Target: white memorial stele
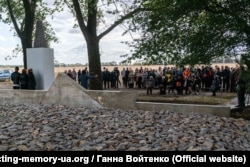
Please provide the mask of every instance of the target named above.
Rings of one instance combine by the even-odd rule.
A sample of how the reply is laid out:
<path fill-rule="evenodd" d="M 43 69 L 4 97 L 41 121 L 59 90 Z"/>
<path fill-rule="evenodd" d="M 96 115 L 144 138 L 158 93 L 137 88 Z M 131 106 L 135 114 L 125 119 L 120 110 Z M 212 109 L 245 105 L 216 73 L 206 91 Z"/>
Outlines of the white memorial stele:
<path fill-rule="evenodd" d="M 41 21 L 37 21 L 36 28 L 35 38 L 34 43 L 34 48 L 28 48 L 26 49 L 27 53 L 27 67 L 28 69 L 32 68 L 33 69 L 33 73 L 35 77 L 36 81 L 36 90 L 48 90 L 51 86 L 54 80 L 54 50 L 50 48 L 48 48 L 43 29 L 43 25 Z"/>

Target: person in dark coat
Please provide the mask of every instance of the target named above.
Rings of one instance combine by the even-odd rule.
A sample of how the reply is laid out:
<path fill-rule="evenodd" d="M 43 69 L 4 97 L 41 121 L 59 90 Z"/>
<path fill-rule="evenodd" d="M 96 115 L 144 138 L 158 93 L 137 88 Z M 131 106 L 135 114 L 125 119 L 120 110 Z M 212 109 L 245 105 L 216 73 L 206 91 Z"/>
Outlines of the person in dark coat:
<path fill-rule="evenodd" d="M 222 82 L 223 91 L 224 91 L 228 92 L 230 85 L 230 78 L 231 72 L 228 66 L 225 66 L 225 68 L 222 72 L 222 77 L 223 77 L 222 81 L 223 83 Z"/>
<path fill-rule="evenodd" d="M 126 68 L 125 75 L 125 87 L 128 88 L 129 78 L 129 74 L 130 72 L 128 68 Z"/>
<path fill-rule="evenodd" d="M 175 88 L 178 94 L 179 95 L 183 95 L 183 89 L 184 81 L 182 77 L 182 76 L 179 75 L 176 80 L 175 83 Z"/>
<path fill-rule="evenodd" d="M 15 73 L 14 71 L 11 75 L 11 79 L 13 83 L 13 89 L 20 89 L 20 76 L 21 74 L 19 72 L 19 67 L 15 67 Z"/>
<path fill-rule="evenodd" d="M 31 90 L 35 90 L 36 86 L 36 81 L 35 77 L 33 73 L 33 71 L 34 70 L 30 69 L 28 71 L 28 89 Z"/>
<path fill-rule="evenodd" d="M 26 69 L 23 69 L 21 75 L 20 74 L 20 79 L 21 89 L 28 89 L 28 77 Z"/>
<path fill-rule="evenodd" d="M 220 81 L 218 76 L 216 75 L 215 74 L 213 81 L 212 82 L 211 89 L 213 94 L 211 95 L 216 96 L 216 93 L 219 89 L 220 91 Z"/>
<path fill-rule="evenodd" d="M 194 78 L 191 80 L 193 80 L 192 89 L 194 93 L 194 94 L 198 93 L 198 95 L 201 87 L 201 79 L 197 76 L 196 75 L 192 77 Z"/>
<path fill-rule="evenodd" d="M 188 76 L 184 81 L 184 83 L 183 87 L 185 91 L 185 93 L 186 95 L 193 94 L 193 90 L 192 89 L 193 83 L 192 76 Z"/>
<path fill-rule="evenodd" d="M 78 81 L 79 85 L 81 83 L 80 80 L 81 72 L 80 68 L 77 73 Z"/>
<path fill-rule="evenodd" d="M 109 73 L 108 68 L 105 68 L 103 72 L 103 77 L 104 89 L 108 88 L 109 90 L 110 87 L 110 83 L 109 85 L 110 79 L 110 71 Z"/>
<path fill-rule="evenodd" d="M 165 95 L 166 93 L 167 81 L 165 77 L 166 76 L 162 76 L 160 80 L 159 78 L 159 84 L 158 82 L 160 90 L 159 94 L 161 95 Z"/>
<path fill-rule="evenodd" d="M 119 71 L 118 67 L 116 67 L 114 68 L 114 72 L 115 78 L 114 76 L 115 82 L 114 81 L 115 86 L 114 84 L 115 88 L 115 89 L 119 89 L 118 88 L 119 83 L 121 86 L 121 83 L 119 79 L 120 75 L 120 71 Z"/>
<path fill-rule="evenodd" d="M 115 88 L 116 83 L 116 79 L 115 72 L 114 70 L 110 72 L 110 78 L 111 88 Z"/>
<path fill-rule="evenodd" d="M 246 81 L 247 83 L 246 78 L 247 78 L 246 74 L 247 76 L 246 72 L 245 67 L 241 65 L 240 68 L 240 74 L 239 74 L 237 82 L 236 81 L 237 87 L 237 95 L 238 105 L 234 107 L 245 107 L 245 102 L 246 86 Z"/>

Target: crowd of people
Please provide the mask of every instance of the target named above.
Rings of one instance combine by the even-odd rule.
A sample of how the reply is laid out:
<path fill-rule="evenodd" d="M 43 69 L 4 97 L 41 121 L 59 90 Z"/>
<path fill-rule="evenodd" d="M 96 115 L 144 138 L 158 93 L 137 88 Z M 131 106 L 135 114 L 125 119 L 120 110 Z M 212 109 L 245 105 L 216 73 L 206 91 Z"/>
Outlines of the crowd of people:
<path fill-rule="evenodd" d="M 239 68 L 230 68 L 227 66 L 215 67 L 215 68 L 208 66 L 203 66 L 195 68 L 184 67 L 180 68 L 172 67 L 167 67 L 155 69 L 144 67 L 146 68 L 141 67 L 134 70 L 128 67 L 124 68 L 120 71 L 117 66 L 110 70 L 104 67 L 102 73 L 103 89 L 118 89 L 120 85 L 124 88 L 131 88 L 146 89 L 151 86 L 154 89 L 160 89 L 159 93 L 162 94 L 169 93 L 186 94 L 186 95 L 199 93 L 202 90 L 206 91 L 220 88 L 223 92 L 236 92 L 237 80 L 240 72 Z M 77 73 L 74 67 L 73 70 L 66 70 L 65 73 L 70 76 L 73 80 L 78 81 L 80 85 L 85 81 L 92 78 L 97 76 L 90 76 L 86 67 L 84 70 L 78 70 Z M 81 76 L 88 76 L 86 80 L 82 80 Z"/>
<path fill-rule="evenodd" d="M 197 67 L 198 68 L 181 67 L 183 68 L 167 67 L 159 67 L 158 69 L 146 68 L 148 67 L 143 68 L 141 67 L 134 70 L 131 68 L 123 68 L 120 72 L 117 66 L 111 71 L 104 67 L 102 75 L 103 79 L 103 85 L 104 89 L 117 88 L 121 84 L 120 80 L 122 80 L 123 88 L 137 88 L 139 89 L 144 88 L 148 88 L 159 89 L 160 94 L 172 93 L 176 92 L 178 94 L 198 94 L 203 88 L 205 92 L 209 90 L 214 90 L 213 95 L 217 95 L 214 93 L 219 90 L 219 87 L 222 91 L 229 92 L 236 92 L 236 86 L 237 78 L 239 74 L 239 68 L 230 68 L 227 66 L 217 67 L 213 68 L 208 66 L 201 66 L 201 68 Z"/>
<path fill-rule="evenodd" d="M 225 92 L 230 92 L 239 93 L 238 89 L 240 84 L 239 80 L 240 72 L 243 70 L 239 67 L 235 67 L 221 66 L 222 67 L 217 66 L 213 67 L 209 66 L 194 67 L 196 68 L 182 67 L 178 68 L 174 67 L 159 67 L 158 69 L 154 69 L 145 67 L 139 67 L 134 70 L 130 67 L 124 68 L 120 71 L 117 66 L 110 70 L 103 66 L 102 76 L 103 88 L 106 89 L 117 89 L 121 87 L 129 89 L 135 88 L 140 89 L 146 89 L 146 95 L 152 95 L 153 90 L 157 90 L 158 94 L 163 95 L 168 93 L 182 95 L 194 95 L 198 94 L 202 91 L 210 91 L 212 96 L 216 96 L 216 92 L 220 91 Z M 76 73 L 75 69 L 71 70 L 65 71 L 71 78 L 78 81 L 84 88 L 88 89 L 89 80 L 98 76 L 89 76 L 87 69 L 77 71 Z M 246 92 L 242 91 L 238 97 L 243 98 Z M 239 104 L 240 106 L 244 106 L 244 104 Z M 244 101 L 241 98 L 240 101 Z"/>
<path fill-rule="evenodd" d="M 220 91 L 227 92 L 237 92 L 238 98 L 238 107 L 244 107 L 245 105 L 246 83 L 244 74 L 245 68 L 244 66 L 230 68 L 227 66 L 215 66 L 214 68 L 210 66 L 195 67 L 197 68 L 182 67 L 178 68 L 174 67 L 158 67 L 158 69 L 154 69 L 145 67 L 141 67 L 133 69 L 128 67 L 124 68 L 120 71 L 117 66 L 110 70 L 104 67 L 102 73 L 103 89 L 117 89 L 122 86 L 124 88 L 130 89 L 134 88 L 141 89 L 146 89 L 146 95 L 152 95 L 154 88 L 161 95 L 167 94 L 190 95 L 194 95 L 198 94 L 202 91 L 212 91 L 212 96 L 216 96 L 216 92 Z M 32 69 L 23 69 L 21 73 L 19 71 L 19 67 L 15 67 L 15 71 L 11 74 L 11 78 L 13 85 L 13 89 L 21 89 L 36 90 L 36 80 L 34 75 Z M 89 80 L 98 77 L 98 75 L 90 76 L 87 68 L 76 71 L 74 67 L 73 70 L 66 70 L 65 73 L 71 78 L 79 83 L 87 90 L 89 86 Z"/>
<path fill-rule="evenodd" d="M 13 85 L 13 89 L 22 89 L 35 90 L 36 86 L 36 81 L 35 77 L 33 73 L 33 70 L 31 69 L 25 70 L 27 69 L 23 69 L 21 73 L 19 71 L 19 67 L 17 67 L 19 66 L 15 67 L 15 71 L 11 74 L 11 78 Z"/>
<path fill-rule="evenodd" d="M 66 70 L 64 73 L 68 75 L 71 78 L 76 81 L 79 81 L 77 82 L 86 89 L 88 89 L 89 85 L 89 79 L 97 78 L 97 75 L 93 76 L 90 76 L 87 68 L 86 68 L 82 70 L 78 70 L 78 71 L 77 73 L 74 67 L 72 71 L 70 70 Z"/>

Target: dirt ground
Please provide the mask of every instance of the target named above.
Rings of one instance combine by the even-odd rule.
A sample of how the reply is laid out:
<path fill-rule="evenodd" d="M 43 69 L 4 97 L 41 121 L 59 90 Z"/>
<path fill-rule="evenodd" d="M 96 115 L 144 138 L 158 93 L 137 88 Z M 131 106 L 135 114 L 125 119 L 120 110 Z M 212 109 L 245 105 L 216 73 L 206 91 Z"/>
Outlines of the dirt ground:
<path fill-rule="evenodd" d="M 0 89 L 12 89 L 12 83 L 8 81 L 0 81 Z"/>

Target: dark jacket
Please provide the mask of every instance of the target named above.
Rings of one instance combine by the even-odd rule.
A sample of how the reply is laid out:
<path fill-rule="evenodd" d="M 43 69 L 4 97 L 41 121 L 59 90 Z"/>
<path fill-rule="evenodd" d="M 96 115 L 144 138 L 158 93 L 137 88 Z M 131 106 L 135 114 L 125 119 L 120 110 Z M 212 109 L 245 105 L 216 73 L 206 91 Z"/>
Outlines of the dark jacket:
<path fill-rule="evenodd" d="M 35 90 L 36 86 L 36 82 L 34 74 L 30 72 L 28 75 L 28 89 L 33 90 Z"/>
<path fill-rule="evenodd" d="M 108 71 L 104 71 L 103 74 L 103 80 L 105 81 L 109 81 L 110 79 L 110 72 Z"/>
<path fill-rule="evenodd" d="M 228 80 L 229 80 L 230 76 L 230 70 L 229 69 L 225 69 L 222 71 L 222 75 L 223 79 Z"/>
<path fill-rule="evenodd" d="M 212 91 L 216 91 L 220 89 L 220 81 L 218 77 L 216 78 L 212 81 L 212 83 L 211 87 Z"/>
<path fill-rule="evenodd" d="M 23 73 L 20 75 L 20 79 L 21 89 L 28 89 L 28 75 Z"/>
<path fill-rule="evenodd" d="M 11 75 L 11 79 L 14 85 L 20 85 L 20 76 L 21 74 L 17 71 L 13 72 Z"/>

